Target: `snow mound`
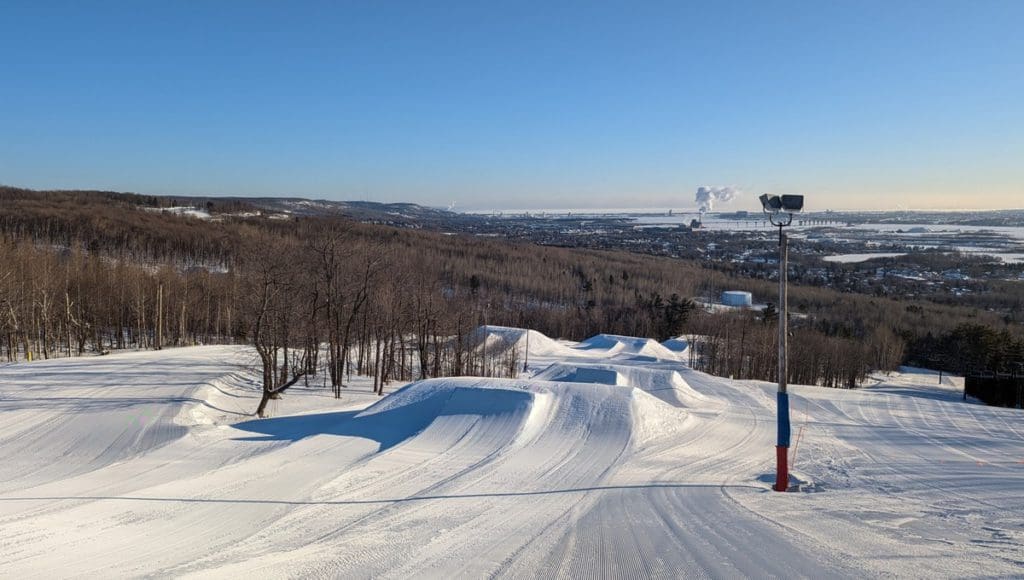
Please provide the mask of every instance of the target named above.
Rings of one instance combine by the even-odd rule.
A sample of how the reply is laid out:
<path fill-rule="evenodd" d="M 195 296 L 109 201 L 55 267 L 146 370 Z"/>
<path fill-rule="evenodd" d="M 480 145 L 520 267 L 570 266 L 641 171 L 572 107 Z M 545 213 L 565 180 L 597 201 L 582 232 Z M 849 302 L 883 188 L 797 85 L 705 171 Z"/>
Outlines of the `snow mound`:
<path fill-rule="evenodd" d="M 530 445 L 565 447 L 566 442 L 590 438 L 604 439 L 611 448 L 639 444 L 675 429 L 686 420 L 686 415 L 639 389 L 610 385 L 532 380 L 461 377 L 430 379 L 414 383 L 394 393 L 355 416 L 352 421 L 363 425 L 345 434 L 366 436 L 380 441 L 382 451 L 401 442 L 403 448 L 442 449 L 457 445 L 466 453 L 465 447 L 473 447 L 471 454 L 495 458 L 508 451 Z"/>
<path fill-rule="evenodd" d="M 652 368 L 613 364 L 590 364 L 554 363 L 537 374 L 534 378 L 558 382 L 591 383 L 629 387 L 643 391 L 675 407 L 705 409 L 721 407 L 724 403 L 701 393 L 691 387 L 677 370 Z"/>
<path fill-rule="evenodd" d="M 557 341 L 537 331 L 519 328 L 489 325 L 485 325 L 474 330 L 470 337 L 471 342 L 478 349 L 485 349 L 488 354 L 500 355 L 512 349 L 516 349 L 521 355 L 527 353 L 527 346 L 531 357 L 563 357 L 573 354 L 572 349 Z"/>
<path fill-rule="evenodd" d="M 669 360 L 674 361 L 679 360 L 678 355 L 654 339 L 605 334 L 600 334 L 579 343 L 576 349 L 590 351 L 602 351 L 605 356 L 628 355 L 636 355 L 649 357 L 659 360 Z"/>

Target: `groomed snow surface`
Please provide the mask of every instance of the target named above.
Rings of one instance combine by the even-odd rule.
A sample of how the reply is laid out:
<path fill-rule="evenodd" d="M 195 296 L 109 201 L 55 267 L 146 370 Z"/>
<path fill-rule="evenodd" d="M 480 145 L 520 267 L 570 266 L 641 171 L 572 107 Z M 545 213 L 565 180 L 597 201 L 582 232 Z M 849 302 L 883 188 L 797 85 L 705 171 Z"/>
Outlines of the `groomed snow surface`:
<path fill-rule="evenodd" d="M 258 395 L 251 352 L 243 347 L 199 347 L 0 366 L 0 576 L 14 578 L 179 576 L 224 577 L 460 578 L 501 577 L 940 577 L 1024 575 L 1024 418 L 1021 411 L 961 401 L 962 381 L 914 370 L 879 377 L 878 384 L 854 391 L 793 387 L 794 493 L 770 492 L 774 464 L 775 390 L 772 384 L 724 380 L 690 370 L 683 364 L 685 343 L 602 335 L 577 344 L 529 333 L 529 368 L 519 379 L 452 378 L 416 382 L 379 399 L 358 381 L 337 401 L 322 386 L 298 387 L 274 403 L 272 419 L 252 418 Z M 479 332 L 490 348 L 527 348 L 525 330 L 489 327 Z"/>

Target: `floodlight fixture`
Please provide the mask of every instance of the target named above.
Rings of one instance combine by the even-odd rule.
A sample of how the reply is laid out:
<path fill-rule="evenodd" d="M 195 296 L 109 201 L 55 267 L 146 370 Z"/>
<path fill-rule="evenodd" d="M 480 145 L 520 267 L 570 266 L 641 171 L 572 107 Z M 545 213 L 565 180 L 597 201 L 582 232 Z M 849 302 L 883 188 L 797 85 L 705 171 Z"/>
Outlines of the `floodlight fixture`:
<path fill-rule="evenodd" d="M 777 213 L 784 207 L 781 198 L 776 195 L 762 194 L 759 198 L 762 204 L 764 212 L 770 214 Z"/>
<path fill-rule="evenodd" d="M 783 211 L 791 213 L 798 213 L 802 211 L 804 203 L 804 195 L 789 194 L 781 196 L 781 204 Z"/>

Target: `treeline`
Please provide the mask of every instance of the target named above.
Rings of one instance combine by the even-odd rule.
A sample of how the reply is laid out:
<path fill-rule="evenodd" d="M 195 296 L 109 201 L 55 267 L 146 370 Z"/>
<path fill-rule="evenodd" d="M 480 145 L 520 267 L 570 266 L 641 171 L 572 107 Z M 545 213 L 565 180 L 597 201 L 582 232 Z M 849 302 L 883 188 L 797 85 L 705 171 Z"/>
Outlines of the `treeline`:
<path fill-rule="evenodd" d="M 704 269 L 698 263 L 626 253 L 576 250 L 362 224 L 335 217 L 278 220 L 239 218 L 208 221 L 130 208 L 138 199 L 67 193 L 0 196 L 0 355 L 10 360 L 134 348 L 219 342 L 249 342 L 261 353 L 267 397 L 294 383 L 322 373 L 338 394 L 351 373 L 373 376 L 378 392 L 390 381 L 451 374 L 512 374 L 518 361 L 479 346 L 471 331 L 482 323 L 528 327 L 557 338 L 582 339 L 600 332 L 663 338 L 685 334 L 702 336 L 702 350 L 693 365 L 719 375 L 769 380 L 775 379 L 774 321 L 754 312 L 706 312 L 690 298 L 713 298 L 723 289 L 750 290 L 761 301 L 775 300 L 775 284 Z M 972 309 L 842 294 L 819 288 L 791 288 L 793 360 L 789 367 L 793 383 L 854 386 L 872 369 L 892 369 L 903 361 L 906 346 L 928 335 L 940 336 L 963 324 L 976 324 L 1014 334 L 998 315 Z"/>
<path fill-rule="evenodd" d="M 110 192 L 86 191 L 65 191 L 39 192 L 0 186 L 0 232 L 12 239 L 26 239 L 63 249 L 78 247 L 93 253 L 135 262 L 152 264 L 224 266 L 231 261 L 241 239 L 248 230 L 277 227 L 284 229 L 287 225 L 267 220 L 254 228 L 243 219 L 203 220 L 159 210 L 172 207 L 176 202 L 169 198 Z M 229 200 L 202 206 L 209 211 L 222 212 L 252 210 L 250 206 Z"/>
<path fill-rule="evenodd" d="M 217 274 L 202 270 L 182 271 L 171 267 L 151 268 L 108 258 L 77 248 L 55 250 L 28 242 L 3 240 L 0 244 L 0 356 L 9 360 L 100 353 L 115 349 L 152 348 L 241 340 L 247 335 L 246 322 L 238 312 L 239 278 L 233 274 Z"/>
<path fill-rule="evenodd" d="M 1008 329 L 997 330 L 987 326 L 976 324 L 961 324 L 951 331 L 938 335 L 928 334 L 913 341 L 909 347 L 909 358 L 911 362 L 922 366 L 959 374 L 986 373 L 1024 373 L 1024 337 L 1011 333 Z"/>
<path fill-rule="evenodd" d="M 867 340 L 825 335 L 815 328 L 814 322 L 802 317 L 789 317 L 789 361 L 787 367 L 788 381 L 793 384 L 813 384 L 837 388 L 854 388 L 864 381 L 871 370 L 893 370 L 902 363 L 905 342 L 886 327 L 877 327 Z M 746 310 L 725 313 L 698 312 L 688 326 L 690 344 L 690 367 L 717 375 L 740 379 L 775 380 L 778 375 L 778 342 L 777 311 L 772 307 L 761 312 Z"/>
<path fill-rule="evenodd" d="M 39 191 L 29 189 L 0 185 L 0 199 L 13 203 L 55 207 L 70 204 L 80 207 L 97 207 L 115 204 L 125 207 L 160 209 L 197 206 L 212 213 L 229 213 L 252 212 L 257 209 L 245 200 L 232 198 L 173 196 L 159 196 L 97 190 L 61 190 Z"/>

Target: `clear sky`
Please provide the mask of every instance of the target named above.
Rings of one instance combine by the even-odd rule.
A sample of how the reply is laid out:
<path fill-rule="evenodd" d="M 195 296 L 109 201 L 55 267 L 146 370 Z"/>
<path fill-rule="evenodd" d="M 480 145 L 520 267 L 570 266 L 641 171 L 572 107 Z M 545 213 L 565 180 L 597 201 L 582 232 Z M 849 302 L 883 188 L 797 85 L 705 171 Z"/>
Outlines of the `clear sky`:
<path fill-rule="evenodd" d="M 626 2 L 428 1 L 91 1 L 0 0 L 0 183 L 33 188 L 97 188 L 158 194 L 285 195 L 420 203 L 463 208 L 692 207 L 698 185 L 733 185 L 748 193 L 721 209 L 754 209 L 758 192 L 804 192 L 810 208 L 1024 208 L 1024 0 Z"/>

